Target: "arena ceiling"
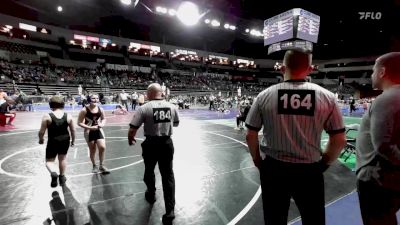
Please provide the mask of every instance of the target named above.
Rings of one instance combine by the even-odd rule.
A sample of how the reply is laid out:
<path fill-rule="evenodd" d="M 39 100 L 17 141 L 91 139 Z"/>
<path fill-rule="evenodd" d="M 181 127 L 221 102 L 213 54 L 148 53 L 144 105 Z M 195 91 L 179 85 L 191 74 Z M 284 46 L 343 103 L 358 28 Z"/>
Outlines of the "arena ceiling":
<path fill-rule="evenodd" d="M 177 8 L 181 0 L 141 0 L 136 7 L 123 5 L 119 0 L 2 0 L 1 13 L 78 30 L 83 30 L 105 34 L 174 45 L 184 47 L 257 58 L 275 58 L 281 56 L 277 54 L 267 55 L 267 50 L 263 45 L 263 39 L 259 37 L 254 37 L 245 32 L 246 28 L 263 30 L 263 20 L 293 8 L 302 8 L 321 16 L 321 25 L 318 43 L 314 45 L 314 58 L 323 59 L 358 57 L 377 55 L 390 51 L 400 50 L 400 31 L 398 23 L 400 19 L 400 0 L 338 0 L 334 1 L 314 0 L 277 0 L 273 1 L 263 0 L 193 0 L 199 7 L 202 12 L 207 12 L 204 18 L 215 18 L 221 21 L 222 26 L 218 28 L 211 28 L 202 21 L 195 27 L 186 27 L 175 18 L 155 13 L 156 6 L 161 6 L 169 8 Z M 222 27 L 226 21 L 238 27 L 235 31 L 227 30 Z M 360 19 L 360 12 L 370 12 L 370 18 Z M 59 4 L 64 8 L 61 13 L 56 10 Z M 382 15 L 377 19 L 379 13 Z M 371 18 L 373 13 L 375 18 Z"/>

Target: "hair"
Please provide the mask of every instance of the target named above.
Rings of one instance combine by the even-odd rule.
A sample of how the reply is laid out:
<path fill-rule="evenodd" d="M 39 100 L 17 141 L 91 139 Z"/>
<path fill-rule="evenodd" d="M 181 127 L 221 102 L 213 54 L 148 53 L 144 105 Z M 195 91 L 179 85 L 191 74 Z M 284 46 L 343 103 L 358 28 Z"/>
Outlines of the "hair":
<path fill-rule="evenodd" d="M 385 68 L 385 71 L 388 75 L 390 80 L 397 82 L 400 82 L 400 52 L 391 52 L 380 56 L 377 60 L 377 65 Z"/>
<path fill-rule="evenodd" d="M 312 56 L 310 53 L 297 50 L 287 50 L 284 56 L 283 63 L 286 68 L 291 72 L 294 73 L 298 73 L 303 72 L 309 69 L 310 66 L 312 61 Z"/>
<path fill-rule="evenodd" d="M 56 96 L 58 95 L 51 97 L 49 103 L 50 108 L 53 109 L 63 109 L 65 105 L 64 101 L 62 96 Z"/>

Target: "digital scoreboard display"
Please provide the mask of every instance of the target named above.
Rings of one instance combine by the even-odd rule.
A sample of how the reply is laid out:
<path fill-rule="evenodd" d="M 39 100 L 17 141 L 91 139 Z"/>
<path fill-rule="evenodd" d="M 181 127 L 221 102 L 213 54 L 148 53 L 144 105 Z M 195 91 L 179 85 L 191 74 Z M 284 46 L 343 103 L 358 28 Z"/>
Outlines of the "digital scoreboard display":
<path fill-rule="evenodd" d="M 270 18 L 264 21 L 264 27 L 263 31 L 264 39 L 264 46 L 273 44 L 284 41 L 298 39 L 311 42 L 313 43 L 317 43 L 318 39 L 320 24 L 320 16 L 317 15 L 300 8 L 295 8 Z"/>
<path fill-rule="evenodd" d="M 313 48 L 313 46 L 311 42 L 302 40 L 295 40 L 293 41 L 287 41 L 276 43 L 273 44 L 268 47 L 268 54 L 279 51 L 284 50 L 297 49 L 306 52 L 312 52 Z"/>
<path fill-rule="evenodd" d="M 269 45 L 278 42 L 294 38 L 294 9 L 290 10 L 275 16 L 264 21 L 264 27 L 263 31 L 264 37 L 264 45 Z"/>
<path fill-rule="evenodd" d="M 320 23 L 320 16 L 314 14 L 305 10 L 301 9 L 298 18 L 297 29 L 297 33 L 296 38 L 297 38 L 313 42 L 313 43 L 317 43 L 319 31 Z"/>

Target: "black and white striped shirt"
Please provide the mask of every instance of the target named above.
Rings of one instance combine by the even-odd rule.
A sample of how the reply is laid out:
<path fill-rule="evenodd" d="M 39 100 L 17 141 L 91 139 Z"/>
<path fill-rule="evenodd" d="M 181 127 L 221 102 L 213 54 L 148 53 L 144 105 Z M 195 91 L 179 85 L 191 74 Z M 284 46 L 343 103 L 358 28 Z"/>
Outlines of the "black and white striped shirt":
<path fill-rule="evenodd" d="M 156 136 L 158 137 L 163 136 L 171 136 L 173 132 L 172 131 L 172 126 L 178 126 L 179 122 L 179 118 L 178 111 L 176 106 L 164 100 L 152 100 L 140 107 L 135 113 L 130 124 L 130 126 L 137 129 L 144 123 L 144 136 Z"/>
<path fill-rule="evenodd" d="M 263 160 L 266 155 L 275 159 L 287 162 L 298 163 L 311 163 L 316 162 L 320 159 L 322 151 L 320 147 L 322 130 L 324 130 L 328 133 L 335 133 L 344 132 L 344 126 L 342 116 L 333 93 L 315 84 L 306 82 L 303 80 L 290 80 L 270 87 L 259 94 L 251 108 L 246 120 L 246 126 L 250 129 L 258 131 L 263 127 L 263 137 L 260 143 L 260 153 Z"/>

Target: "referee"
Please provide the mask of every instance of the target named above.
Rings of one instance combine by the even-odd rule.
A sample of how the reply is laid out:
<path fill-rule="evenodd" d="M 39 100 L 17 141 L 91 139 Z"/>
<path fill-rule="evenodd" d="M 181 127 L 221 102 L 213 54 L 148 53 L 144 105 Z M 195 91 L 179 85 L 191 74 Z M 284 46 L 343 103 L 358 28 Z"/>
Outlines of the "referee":
<path fill-rule="evenodd" d="M 311 54 L 290 50 L 285 53 L 282 70 L 284 74 L 284 82 L 270 87 L 259 94 L 252 106 L 246 120 L 246 125 L 248 132 L 246 137 L 249 149 L 255 165 L 259 168 L 261 184 L 265 224 L 272 225 L 286 225 L 290 200 L 293 198 L 300 212 L 303 225 L 325 225 L 324 192 L 324 183 L 323 172 L 336 160 L 346 141 L 345 136 L 345 129 L 340 111 L 333 93 L 315 84 L 306 82 L 305 78 L 311 72 Z M 320 150 L 321 134 L 324 129 L 330 135 L 325 151 Z M 259 145 L 258 133 L 263 127 L 263 136 Z"/>
<path fill-rule="evenodd" d="M 175 198 L 175 182 L 173 170 L 173 160 L 174 148 L 172 140 L 170 137 L 172 134 L 172 126 L 177 127 L 179 124 L 179 118 L 178 111 L 174 105 L 163 100 L 162 87 L 157 83 L 153 83 L 147 87 L 147 95 L 149 102 L 145 104 L 136 111 L 131 122 L 128 137 L 129 145 L 136 143 L 135 136 L 137 131 L 142 124 L 144 124 L 144 134 L 146 138 L 142 145 L 142 154 L 145 166 L 144 179 L 147 189 L 145 196 L 146 200 L 151 204 L 156 201 L 155 194 L 156 189 L 155 184 L 155 178 L 154 169 L 158 161 L 159 168 L 162 178 L 162 182 L 166 214 L 164 214 L 162 219 L 164 223 L 169 223 L 175 218 L 174 214 Z"/>

